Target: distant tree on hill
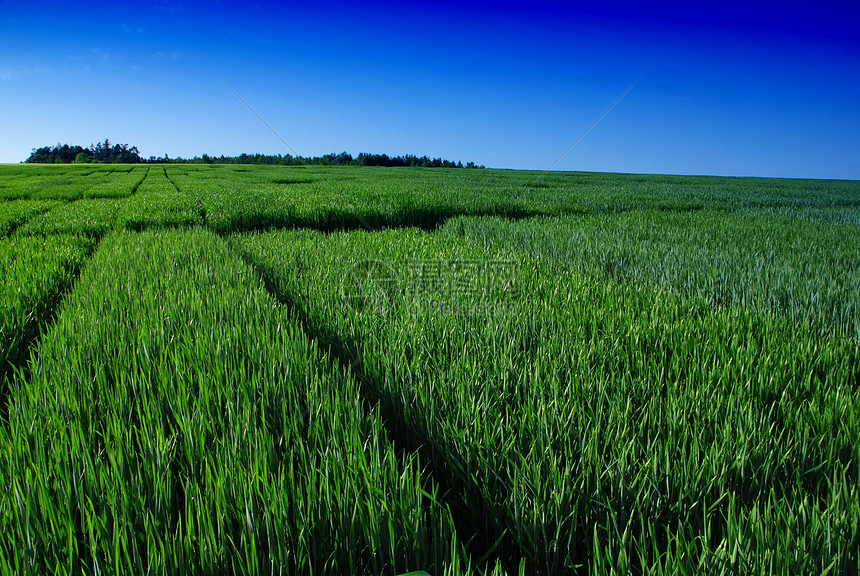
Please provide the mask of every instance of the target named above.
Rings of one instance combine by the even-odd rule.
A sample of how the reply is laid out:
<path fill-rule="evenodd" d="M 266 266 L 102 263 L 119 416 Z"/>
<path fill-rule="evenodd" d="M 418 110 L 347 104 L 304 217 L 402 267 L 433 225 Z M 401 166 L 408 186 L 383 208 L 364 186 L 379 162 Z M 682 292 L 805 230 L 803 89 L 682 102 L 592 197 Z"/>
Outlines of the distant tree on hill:
<path fill-rule="evenodd" d="M 138 163 L 142 161 L 137 147 L 126 144 L 118 144 L 112 145 L 107 138 L 104 143 L 100 142 L 93 147 L 92 143 L 88 149 L 78 145 L 58 144 L 52 147 L 48 146 L 32 150 L 31 155 L 24 161 L 28 163 L 83 163 L 88 162 L 111 163 Z"/>
<path fill-rule="evenodd" d="M 69 146 L 67 143 L 62 145 L 58 143 L 55 147 L 43 147 L 33 150 L 30 157 L 26 162 L 49 163 L 72 163 L 78 155 L 85 150 L 80 146 Z"/>
<path fill-rule="evenodd" d="M 307 165 L 317 165 L 334 166 L 342 165 L 391 167 L 464 168 L 463 162 L 454 162 L 440 158 L 418 157 L 414 155 L 390 156 L 382 154 L 360 153 L 356 158 L 344 151 L 338 154 L 332 153 L 317 157 L 307 157 L 287 155 L 241 154 L 237 156 L 224 156 L 214 157 L 207 154 L 189 159 L 179 157 L 171 158 L 166 154 L 162 157 L 141 158 L 137 147 L 126 144 L 112 144 L 109 139 L 87 147 L 60 144 L 33 149 L 25 163 L 139 163 L 162 164 L 167 163 L 284 165 L 288 166 Z M 485 168 L 469 161 L 465 168 Z"/>
<path fill-rule="evenodd" d="M 462 162 L 455 162 L 439 158 L 419 157 L 413 155 L 395 156 L 391 157 L 386 154 L 378 154 L 362 153 L 355 157 L 345 151 L 338 154 L 331 153 L 315 157 L 308 157 L 287 155 L 241 154 L 237 156 L 210 156 L 206 154 L 188 159 L 179 157 L 173 158 L 151 156 L 143 161 L 149 163 L 228 164 L 275 165 L 291 166 L 310 165 L 336 166 L 340 165 L 361 166 L 452 168 L 485 168 L 470 162 L 465 167 Z"/>

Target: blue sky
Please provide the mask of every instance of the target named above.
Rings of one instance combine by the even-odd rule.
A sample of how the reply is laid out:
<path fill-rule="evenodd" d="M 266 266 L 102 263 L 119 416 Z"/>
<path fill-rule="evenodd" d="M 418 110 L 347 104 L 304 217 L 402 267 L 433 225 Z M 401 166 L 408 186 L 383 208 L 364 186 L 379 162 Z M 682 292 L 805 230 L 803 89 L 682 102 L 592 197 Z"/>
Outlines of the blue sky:
<path fill-rule="evenodd" d="M 261 3 L 169 1 L 150 3 L 0 1 L 0 162 L 21 162 L 33 147 L 64 142 L 86 145 L 105 139 L 137 145 L 143 156 L 290 152 L 224 85 L 230 84 L 300 155 L 344 151 L 438 156 L 503 168 L 546 169 L 632 82 L 639 81 L 626 97 L 555 166 L 556 170 L 571 170 L 860 179 L 860 8 L 837 3 L 782 4 L 549 2 L 389 2 Z"/>

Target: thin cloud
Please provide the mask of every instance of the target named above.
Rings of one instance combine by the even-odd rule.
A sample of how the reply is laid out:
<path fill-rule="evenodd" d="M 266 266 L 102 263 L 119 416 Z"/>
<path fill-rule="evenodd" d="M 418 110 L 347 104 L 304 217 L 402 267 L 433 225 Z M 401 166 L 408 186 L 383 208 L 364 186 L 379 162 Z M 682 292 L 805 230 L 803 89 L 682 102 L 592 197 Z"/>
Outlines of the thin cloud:
<path fill-rule="evenodd" d="M 27 66 L 0 66 L 0 81 L 10 82 L 19 81 L 34 77 L 39 77 L 54 76 L 55 72 L 53 68 L 44 66 L 33 67 Z"/>
<path fill-rule="evenodd" d="M 120 54 L 106 51 L 97 47 L 93 47 L 89 49 L 91 57 L 100 64 L 104 65 L 121 60 L 125 57 Z"/>

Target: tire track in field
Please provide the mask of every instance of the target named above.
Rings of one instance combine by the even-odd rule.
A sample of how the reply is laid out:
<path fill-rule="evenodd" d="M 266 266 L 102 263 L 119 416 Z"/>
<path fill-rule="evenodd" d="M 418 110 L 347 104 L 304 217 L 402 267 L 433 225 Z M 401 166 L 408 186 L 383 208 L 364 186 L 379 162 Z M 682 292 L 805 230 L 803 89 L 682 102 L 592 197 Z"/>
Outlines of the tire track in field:
<path fill-rule="evenodd" d="M 203 226 L 208 228 L 207 223 L 207 211 L 200 198 L 194 199 L 194 201 Z M 188 194 L 189 198 L 191 195 L 181 189 L 176 183 L 168 174 L 165 166 L 163 169 L 165 177 L 178 193 L 183 194 Z"/>
<path fill-rule="evenodd" d="M 378 376 L 366 369 L 358 352 L 360 342 L 345 341 L 335 332 L 315 322 L 301 304 L 286 294 L 282 294 L 260 266 L 240 250 L 235 250 L 231 242 L 226 241 L 228 248 L 259 275 L 267 292 L 298 320 L 304 333 L 331 357 L 338 370 L 352 374 L 358 384 L 364 408 L 373 411 L 378 404 L 383 425 L 389 442 L 394 448 L 402 462 L 407 455 L 417 455 L 420 462 L 424 463 L 422 477 L 428 493 L 437 493 L 439 503 L 450 510 L 460 544 L 477 570 L 490 570 L 498 560 L 505 573 L 518 574 L 518 558 L 507 558 L 500 550 L 514 550 L 506 532 L 497 533 L 483 520 L 492 513 L 490 506 L 477 491 L 465 485 L 458 485 L 449 471 L 450 464 L 436 452 L 420 432 L 412 429 L 403 417 L 403 412 L 396 399 L 379 393 L 383 388 Z"/>
<path fill-rule="evenodd" d="M 0 394 L 0 415 L 4 422 L 8 421 L 11 387 L 15 381 L 28 381 L 30 376 L 30 361 L 38 347 L 42 334 L 50 329 L 57 317 L 66 296 L 74 287 L 81 274 L 98 249 L 100 242 L 99 238 L 86 250 L 81 264 L 71 264 L 69 277 L 49 289 L 45 297 L 29 307 L 29 312 L 25 321 L 20 330 L 20 337 L 14 342 L 5 342 L 1 344 L 11 346 L 9 355 L 0 370 L 0 380 L 2 387 Z"/>
<path fill-rule="evenodd" d="M 73 264 L 66 280 L 50 288 L 45 298 L 31 306 L 25 322 L 21 329 L 21 336 L 0 369 L 0 418 L 7 423 L 11 397 L 10 388 L 15 381 L 28 382 L 30 375 L 29 363 L 38 347 L 42 334 L 48 331 L 55 321 L 66 297 L 74 288 L 81 274 L 100 248 L 102 238 L 111 231 L 108 231 L 89 237 L 93 243 L 86 251 L 80 264 Z M 148 176 L 150 169 L 149 166 L 143 176 L 132 189 L 132 196 Z M 5 347 L 14 343 L 1 342 Z M 49 234 L 48 236 L 60 236 L 63 234 Z"/>
<path fill-rule="evenodd" d="M 227 228 L 212 225 L 206 208 L 198 198 L 192 204 L 201 219 L 201 223 L 223 238 L 238 233 L 252 233 L 285 230 L 310 230 L 325 234 L 362 230 L 370 232 L 379 232 L 384 230 L 414 228 L 427 232 L 435 232 L 445 226 L 448 221 L 459 217 L 474 218 L 496 218 L 513 222 L 544 218 L 548 219 L 575 216 L 603 215 L 610 216 L 626 213 L 651 210 L 637 207 L 600 210 L 563 210 L 555 212 L 495 210 L 472 211 L 468 210 L 436 210 L 432 209 L 391 217 L 355 214 L 330 213 L 328 220 L 321 223 L 316 217 L 291 217 L 289 224 L 273 223 L 266 221 L 249 224 L 242 223 L 232 224 Z M 152 222 L 133 229 L 140 232 L 152 229 L 177 228 L 191 228 L 200 224 L 166 224 Z M 703 208 L 663 208 L 659 211 L 670 213 L 691 213 Z M 183 192 L 171 179 L 171 183 L 179 192 Z M 715 210 L 729 212 L 732 210 L 719 208 Z"/>
<path fill-rule="evenodd" d="M 11 237 L 17 230 L 25 225 L 32 220 L 56 208 L 48 207 L 37 211 L 24 217 L 8 222 L 6 229 L 2 234 L 3 237 Z M 14 200 L 14 202 L 20 202 L 21 200 Z M 66 205 L 63 202 L 60 207 Z M 22 200 L 25 201 L 30 201 L 28 200 Z"/>

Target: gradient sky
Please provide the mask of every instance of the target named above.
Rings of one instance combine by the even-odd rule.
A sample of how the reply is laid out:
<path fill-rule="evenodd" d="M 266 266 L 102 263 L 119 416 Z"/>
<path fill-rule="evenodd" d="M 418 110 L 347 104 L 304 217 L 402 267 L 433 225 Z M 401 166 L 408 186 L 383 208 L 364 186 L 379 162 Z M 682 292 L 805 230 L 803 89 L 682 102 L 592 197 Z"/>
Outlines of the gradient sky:
<path fill-rule="evenodd" d="M 154 3 L 0 1 L 0 162 L 20 162 L 36 147 L 60 142 L 87 145 L 104 139 L 136 145 L 144 156 L 291 152 L 224 84 L 230 85 L 302 156 L 344 151 L 438 156 L 503 168 L 546 169 L 631 83 L 639 82 L 553 169 L 566 170 L 860 179 L 860 6 L 831 3 L 777 4 L 572 2 L 359 2 L 243 3 L 168 0 Z"/>

